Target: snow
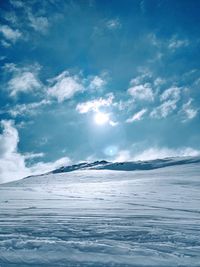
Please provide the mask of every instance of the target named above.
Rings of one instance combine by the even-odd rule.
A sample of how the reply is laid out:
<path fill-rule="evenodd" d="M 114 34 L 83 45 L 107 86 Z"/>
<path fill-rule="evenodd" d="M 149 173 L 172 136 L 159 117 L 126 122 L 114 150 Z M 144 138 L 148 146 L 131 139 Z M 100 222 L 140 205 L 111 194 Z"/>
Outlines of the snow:
<path fill-rule="evenodd" d="M 104 170 L 102 169 L 113 170 L 133 171 L 136 170 L 149 170 L 171 166 L 187 164 L 196 163 L 200 163 L 200 156 L 195 156 L 197 157 L 180 157 L 172 158 L 174 157 L 144 161 L 122 162 L 109 162 L 104 160 L 100 161 L 90 162 L 92 163 L 84 162 L 68 166 L 63 166 L 48 173 L 49 174 L 54 173 L 71 172 L 76 170 L 87 169 L 93 169 Z"/>
<path fill-rule="evenodd" d="M 130 266 L 141 267 L 169 267 L 173 266 L 186 267 L 200 267 L 200 262 L 200 163 L 191 163 L 150 170 L 131 171 L 99 170 L 80 170 L 71 172 L 55 173 L 32 177 L 0 185 L 0 267 L 24 267 L 28 266 L 47 267 L 63 266 L 122 267 Z"/>

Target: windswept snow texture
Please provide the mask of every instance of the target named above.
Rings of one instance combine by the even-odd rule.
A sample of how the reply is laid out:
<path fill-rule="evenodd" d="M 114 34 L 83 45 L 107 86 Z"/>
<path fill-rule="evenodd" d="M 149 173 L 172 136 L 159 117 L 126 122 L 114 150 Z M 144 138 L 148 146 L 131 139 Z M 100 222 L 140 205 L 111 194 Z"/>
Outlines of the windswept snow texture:
<path fill-rule="evenodd" d="M 69 266 L 116 267 L 136 266 L 167 267 L 175 266 L 184 267 L 200 267 L 200 164 L 195 162 L 190 164 L 173 166 L 153 170 L 137 171 L 86 170 L 37 176 L 6 184 L 0 186 L 0 267 L 24 267 L 29 266 L 40 267 L 44 266 L 49 267 Z"/>

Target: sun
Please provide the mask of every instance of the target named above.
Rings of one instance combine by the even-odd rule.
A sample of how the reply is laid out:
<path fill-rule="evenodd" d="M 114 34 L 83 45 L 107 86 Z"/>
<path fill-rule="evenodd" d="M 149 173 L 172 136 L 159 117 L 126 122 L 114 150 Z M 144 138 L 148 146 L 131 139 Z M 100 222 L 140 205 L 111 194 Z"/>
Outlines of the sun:
<path fill-rule="evenodd" d="M 95 123 L 99 125 L 102 125 L 108 122 L 109 120 L 109 115 L 105 113 L 99 112 L 95 114 L 94 119 Z"/>

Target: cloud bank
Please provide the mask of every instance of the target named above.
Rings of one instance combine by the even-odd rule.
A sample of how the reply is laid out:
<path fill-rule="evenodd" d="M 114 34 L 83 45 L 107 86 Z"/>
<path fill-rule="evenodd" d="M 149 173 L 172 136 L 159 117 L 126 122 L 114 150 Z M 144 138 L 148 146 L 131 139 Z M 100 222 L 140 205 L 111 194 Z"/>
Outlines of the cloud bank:
<path fill-rule="evenodd" d="M 1 126 L 3 130 L 0 136 L 0 183 L 8 182 L 13 180 L 17 180 L 21 178 L 25 177 L 29 175 L 34 175 L 44 173 L 50 171 L 63 165 L 67 165 L 71 162 L 69 158 L 65 157 L 61 158 L 54 162 L 41 162 L 34 164 L 28 167 L 25 160 L 36 157 L 42 157 L 44 153 L 34 154 L 29 153 L 24 155 L 18 151 L 19 135 L 17 129 L 16 129 L 13 121 L 9 120 L 1 120 Z"/>
<path fill-rule="evenodd" d="M 13 122 L 11 121 L 5 121 L 5 120 L 0 123 L 3 129 L 2 135 L 1 133 L 0 138 L 0 183 L 13 180 L 16 180 L 25 176 L 29 175 L 30 173 L 28 169 L 25 164 L 25 157 L 18 152 L 17 149 L 19 138 L 18 132 L 14 126 Z"/>

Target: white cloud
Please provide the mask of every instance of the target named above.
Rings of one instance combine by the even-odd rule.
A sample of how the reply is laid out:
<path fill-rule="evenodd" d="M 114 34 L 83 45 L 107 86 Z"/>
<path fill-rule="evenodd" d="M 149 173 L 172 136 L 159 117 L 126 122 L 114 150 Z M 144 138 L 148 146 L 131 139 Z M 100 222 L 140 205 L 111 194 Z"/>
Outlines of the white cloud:
<path fill-rule="evenodd" d="M 200 155 L 200 151 L 192 148 L 190 147 L 185 147 L 176 149 L 166 148 L 167 147 L 160 148 L 156 147 L 152 147 L 145 150 L 132 158 L 135 160 L 147 160 L 160 159 L 170 157 L 181 157 L 194 156 L 198 156 Z"/>
<path fill-rule="evenodd" d="M 156 33 L 152 33 L 147 35 L 147 39 L 148 43 L 149 43 L 156 47 L 160 50 L 157 55 L 158 55 L 157 59 L 161 59 L 159 58 L 163 56 L 163 54 L 164 50 L 166 54 L 166 49 L 172 51 L 170 52 L 174 52 L 178 49 L 187 47 L 190 45 L 190 41 L 186 38 L 180 38 L 180 37 L 176 35 L 172 36 L 172 38 L 171 39 L 159 38 L 154 34 Z"/>
<path fill-rule="evenodd" d="M 150 114 L 151 117 L 154 118 L 165 118 L 170 114 L 177 108 L 176 101 L 174 100 L 168 100 L 166 101 L 159 106 L 154 109 Z"/>
<path fill-rule="evenodd" d="M 176 101 L 176 102 L 179 101 L 180 97 L 180 95 L 181 89 L 178 87 L 172 87 L 166 90 L 161 94 L 160 99 L 162 101 L 168 100 L 170 99 Z"/>
<path fill-rule="evenodd" d="M 41 4 L 39 10 L 38 8 L 34 9 L 34 1 L 20 1 L 14 0 L 12 1 L 10 0 L 11 5 L 13 5 L 14 9 L 9 11 L 4 14 L 4 18 L 11 24 L 12 24 L 15 28 L 17 24 L 23 31 L 23 36 L 27 41 L 29 35 L 29 31 L 35 31 L 44 34 L 46 33 L 48 29 L 50 24 L 49 22 L 52 17 L 48 18 L 44 15 L 47 13 L 45 8 Z M 17 8 L 21 9 L 19 10 L 22 14 L 21 16 L 17 16 L 18 13 L 16 9 Z M 30 27 L 28 32 L 25 26 L 25 28 L 24 29 L 23 24 L 25 24 Z"/>
<path fill-rule="evenodd" d="M 13 121 L 9 121 L 3 120 L 1 124 L 3 131 L 0 135 L 0 183 L 7 182 L 25 177 L 29 175 L 41 174 L 42 173 L 47 172 L 62 166 L 62 165 L 66 165 L 71 162 L 68 157 L 64 157 L 54 162 L 40 162 L 33 165 L 29 167 L 26 166 L 26 161 L 37 157 L 42 157 L 45 155 L 42 153 L 26 153 L 25 155 L 21 154 L 18 150 L 19 137 L 17 129 L 16 129 Z"/>
<path fill-rule="evenodd" d="M 40 68 L 39 65 L 36 64 L 32 66 L 28 66 L 24 67 L 21 68 L 12 63 L 11 63 L 4 65 L 4 69 L 12 74 L 12 78 L 8 81 L 8 89 L 10 92 L 10 96 L 15 97 L 20 93 L 26 93 L 32 91 L 41 87 L 41 83 L 38 77 L 38 72 Z"/>
<path fill-rule="evenodd" d="M 42 153 L 26 153 L 24 154 L 24 158 L 27 160 L 31 160 L 36 158 L 40 158 L 45 156 L 45 154 L 41 152 Z"/>
<path fill-rule="evenodd" d="M 0 25 L 0 31 L 6 40 L 11 41 L 9 42 L 15 43 L 18 39 L 22 37 L 22 33 L 17 29 L 15 30 L 10 27 L 6 25 Z"/>
<path fill-rule="evenodd" d="M 143 83 L 145 84 L 136 85 L 132 87 L 131 86 L 128 90 L 128 93 L 135 99 L 140 100 L 153 101 L 154 97 L 152 89 L 150 83 Z"/>
<path fill-rule="evenodd" d="M 109 120 L 109 124 L 114 127 L 118 125 L 120 123 L 116 121 Z"/>
<path fill-rule="evenodd" d="M 47 33 L 46 32 L 49 26 L 49 22 L 47 18 L 42 16 L 33 16 L 33 14 L 29 13 L 28 14 L 28 18 L 30 22 L 30 26 L 36 31 L 43 33 Z"/>
<path fill-rule="evenodd" d="M 177 87 L 171 87 L 163 92 L 160 97 L 160 101 L 164 101 L 161 105 L 153 109 L 153 110 L 150 114 L 151 117 L 154 118 L 165 118 L 175 110 L 176 110 L 177 106 L 177 102 L 180 100 L 181 88 Z"/>
<path fill-rule="evenodd" d="M 126 120 L 127 123 L 131 123 L 135 121 L 140 121 L 143 117 L 143 116 L 147 111 L 147 109 L 144 109 L 140 110 L 140 111 L 136 113 L 131 117 Z"/>
<path fill-rule="evenodd" d="M 84 90 L 84 87 L 81 80 L 78 75 L 70 76 L 70 75 L 68 71 L 65 71 L 63 72 L 54 78 L 50 80 L 49 81 L 51 85 L 48 90 L 47 92 L 49 96 L 51 96 L 57 98 L 58 102 L 63 102 L 64 100 L 72 98 L 76 93 L 85 91 Z"/>
<path fill-rule="evenodd" d="M 113 161 L 116 162 L 120 162 L 131 161 L 132 159 L 131 154 L 129 150 L 120 150 L 117 154 L 117 155 L 114 159 Z"/>
<path fill-rule="evenodd" d="M 101 98 L 90 101 L 85 102 L 81 103 L 80 103 L 76 106 L 76 110 L 80 113 L 87 113 L 91 111 L 95 111 L 96 112 L 102 107 L 107 107 L 111 106 L 113 102 L 114 96 L 112 93 L 110 93 L 106 96 L 109 96 L 105 99 Z"/>
<path fill-rule="evenodd" d="M 138 72 L 141 74 L 136 77 L 132 79 L 131 78 L 130 85 L 135 85 L 133 86 L 137 85 L 144 84 L 148 82 L 152 79 L 152 75 L 153 76 L 151 71 L 147 68 L 144 68 L 140 67 L 139 69 L 138 67 Z"/>
<path fill-rule="evenodd" d="M 19 104 L 15 106 L 14 106 L 6 111 L 7 114 L 8 112 L 11 116 L 15 117 L 19 116 L 34 115 L 38 113 L 39 108 L 40 108 L 47 105 L 51 103 L 49 100 L 45 100 L 45 99 L 38 102 L 36 102 L 25 104 Z"/>
<path fill-rule="evenodd" d="M 165 79 L 161 78 L 162 77 L 157 77 L 154 82 L 154 84 L 156 87 L 161 85 L 165 83 L 166 82 Z"/>
<path fill-rule="evenodd" d="M 42 174 L 46 173 L 61 167 L 64 166 L 69 165 L 71 164 L 71 160 L 67 157 L 63 157 L 53 162 L 39 162 L 33 165 L 29 168 L 31 173 L 31 175 L 35 175 Z"/>
<path fill-rule="evenodd" d="M 102 88 L 106 83 L 106 82 L 103 78 L 98 76 L 94 76 L 90 82 L 89 87 L 90 89 L 94 90 Z"/>
<path fill-rule="evenodd" d="M 106 23 L 107 28 L 111 30 L 117 29 L 121 28 L 121 24 L 119 19 L 110 19 L 112 20 L 108 20 Z"/>
<path fill-rule="evenodd" d="M 1 45 L 5 47 L 6 48 L 10 47 L 11 45 L 11 44 L 4 40 L 1 40 Z"/>
<path fill-rule="evenodd" d="M 169 42 L 168 48 L 174 51 L 175 50 L 182 47 L 187 47 L 189 44 L 189 40 L 185 39 L 178 39 L 177 36 L 173 36 L 171 40 Z"/>
<path fill-rule="evenodd" d="M 25 164 L 25 160 L 24 156 L 20 154 L 17 150 L 17 146 L 19 141 L 19 138 L 18 133 L 14 126 L 12 121 L 3 121 L 2 120 L 1 125 L 3 127 L 3 131 L 1 135 L 0 136 L 0 183 L 12 180 L 16 180 L 25 176 L 29 175 L 29 171 L 26 167 Z"/>
<path fill-rule="evenodd" d="M 192 107 L 192 103 L 193 99 L 189 99 L 187 103 L 183 104 L 181 112 L 182 113 L 184 117 L 183 122 L 185 122 L 194 118 L 197 116 L 199 110 Z"/>
<path fill-rule="evenodd" d="M 99 119 L 104 121 L 104 120 L 109 123 L 109 125 L 113 126 L 113 127 L 118 125 L 118 121 L 114 121 L 110 118 L 110 114 L 108 113 L 102 113 L 100 109 L 103 107 L 111 107 L 109 106 L 116 104 L 114 103 L 113 102 L 114 97 L 113 93 L 108 93 L 106 99 L 101 98 L 90 101 L 79 103 L 76 107 L 76 109 L 79 113 L 84 114 L 90 112 L 95 112 L 95 120 L 97 123 L 98 124 L 102 124 L 100 123 L 99 123 Z M 100 115 L 100 119 L 99 117 Z"/>
<path fill-rule="evenodd" d="M 162 147 L 151 147 L 143 151 L 136 154 L 129 150 L 122 150 L 118 151 L 117 155 L 114 159 L 113 161 L 117 162 L 132 161 L 143 161 L 150 160 L 167 158 L 172 157 L 191 157 L 200 156 L 200 150 L 195 149 L 190 147 L 184 147 L 173 149 L 174 148 Z"/>
<path fill-rule="evenodd" d="M 113 105 L 115 107 L 120 111 L 127 110 L 125 111 L 131 110 L 135 102 L 135 100 L 131 98 L 130 100 L 130 98 L 126 100 L 119 100 L 118 102 L 114 102 Z"/>
<path fill-rule="evenodd" d="M 20 92 L 26 92 L 31 91 L 35 89 L 40 87 L 40 83 L 35 75 L 35 74 L 32 73 L 27 71 L 28 72 L 23 72 L 19 74 L 18 74 L 14 77 L 8 82 L 8 87 L 11 92 L 10 94 L 11 96 L 15 96 Z"/>

